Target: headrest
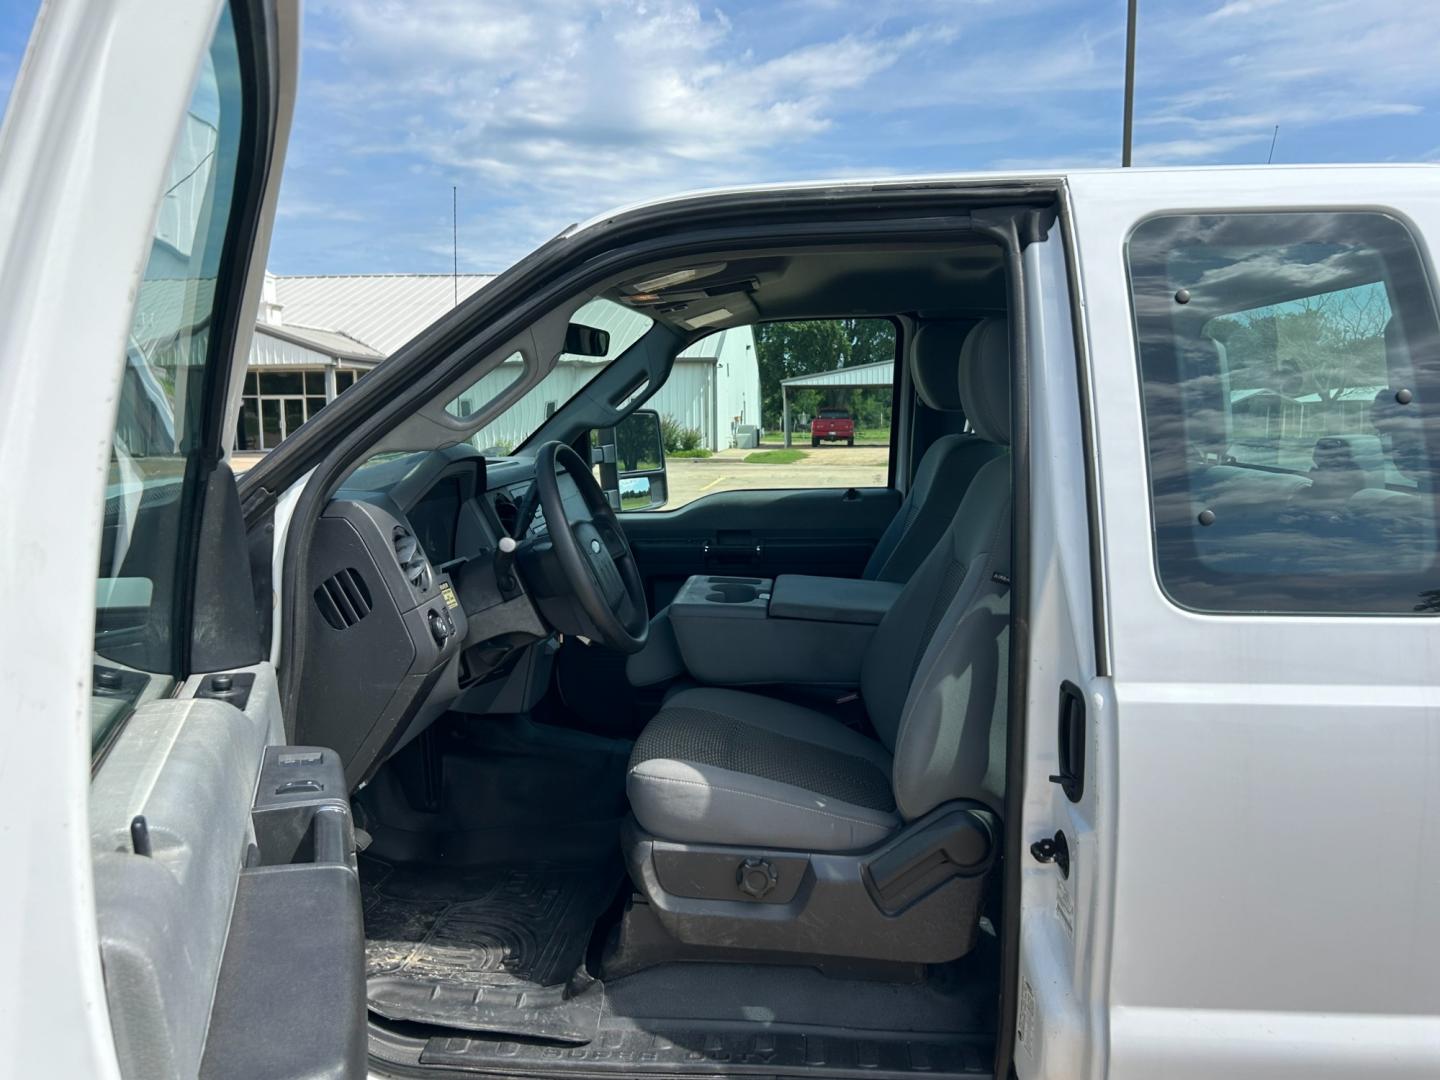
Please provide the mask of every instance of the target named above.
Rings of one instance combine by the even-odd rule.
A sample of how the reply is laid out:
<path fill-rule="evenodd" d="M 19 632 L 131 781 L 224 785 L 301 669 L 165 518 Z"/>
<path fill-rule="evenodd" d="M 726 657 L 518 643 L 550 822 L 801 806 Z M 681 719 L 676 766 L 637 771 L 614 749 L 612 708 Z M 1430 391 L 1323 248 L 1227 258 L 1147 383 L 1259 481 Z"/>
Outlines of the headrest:
<path fill-rule="evenodd" d="M 975 433 L 985 441 L 1008 446 L 1010 437 L 1009 341 L 1007 320 L 1000 318 L 986 318 L 976 325 L 965 338 L 960 354 L 959 373 L 959 392 L 964 411 Z"/>
<path fill-rule="evenodd" d="M 1321 494 L 1340 493 L 1347 497 L 1357 491 L 1368 487 L 1385 488 L 1385 456 L 1379 437 L 1372 435 L 1326 435 L 1316 441 L 1313 453 L 1313 466 L 1310 472 L 1312 483 L 1325 489 Z"/>
<path fill-rule="evenodd" d="M 970 324 L 931 322 L 922 324 L 915 334 L 911 350 L 910 367 L 912 381 L 921 400 L 929 408 L 941 411 L 960 411 L 962 407 L 959 392 L 958 369 L 960 352 Z"/>

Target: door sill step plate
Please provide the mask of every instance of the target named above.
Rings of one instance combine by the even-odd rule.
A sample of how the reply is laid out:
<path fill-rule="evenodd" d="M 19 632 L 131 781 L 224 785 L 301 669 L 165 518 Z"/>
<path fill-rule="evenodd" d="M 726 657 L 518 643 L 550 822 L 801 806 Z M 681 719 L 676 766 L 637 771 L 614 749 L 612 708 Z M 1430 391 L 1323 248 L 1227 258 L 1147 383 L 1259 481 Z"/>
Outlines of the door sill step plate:
<path fill-rule="evenodd" d="M 546 1045 L 526 1042 L 449 1037 L 431 1038 L 420 1055 L 420 1064 L 505 1076 L 561 1075 L 579 1077 L 646 1076 L 707 1076 L 788 1077 L 810 1075 L 840 1078 L 978 1077 L 990 1075 L 991 1048 L 988 1042 L 933 1037 L 909 1039 L 744 1031 L 717 1032 L 712 1028 L 652 1028 L 648 1030 L 602 1030 L 591 1043 L 581 1046 Z"/>

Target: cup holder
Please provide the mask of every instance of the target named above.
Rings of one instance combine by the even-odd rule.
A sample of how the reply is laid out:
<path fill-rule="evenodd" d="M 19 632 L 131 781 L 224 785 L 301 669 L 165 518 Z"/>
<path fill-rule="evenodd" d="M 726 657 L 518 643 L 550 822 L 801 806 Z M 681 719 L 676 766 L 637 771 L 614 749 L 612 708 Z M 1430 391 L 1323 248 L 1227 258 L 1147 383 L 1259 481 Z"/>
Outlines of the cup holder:
<path fill-rule="evenodd" d="M 760 590 L 759 584 L 748 584 L 735 581 L 717 581 L 711 582 L 711 589 L 705 598 L 710 602 L 728 604 L 741 604 L 754 602 L 758 598 Z"/>

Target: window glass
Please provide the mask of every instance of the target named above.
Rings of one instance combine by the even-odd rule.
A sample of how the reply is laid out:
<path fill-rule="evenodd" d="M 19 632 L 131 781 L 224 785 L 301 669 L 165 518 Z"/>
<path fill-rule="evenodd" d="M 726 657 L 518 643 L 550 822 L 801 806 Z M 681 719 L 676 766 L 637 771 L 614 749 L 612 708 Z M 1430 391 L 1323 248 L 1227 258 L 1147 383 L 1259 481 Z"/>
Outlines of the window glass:
<path fill-rule="evenodd" d="M 1432 289 L 1415 242 L 1401 222 L 1379 213 L 1250 213 L 1156 218 L 1137 227 L 1127 247 L 1139 343 L 1160 581 L 1175 602 L 1204 611 L 1410 613 L 1440 611 L 1436 518 L 1440 406 L 1440 342 Z"/>
<path fill-rule="evenodd" d="M 609 333 L 609 346 L 604 356 L 579 356 L 562 352 L 552 371 L 490 423 L 473 433 L 469 441 L 479 450 L 508 454 L 527 440 L 558 407 L 562 407 L 611 362 L 638 341 L 654 322 L 648 317 L 608 300 L 596 298 L 579 307 L 570 321 Z M 524 357 L 517 351 L 446 406 L 451 415 L 465 417 L 481 411 L 523 374 Z"/>
<path fill-rule="evenodd" d="M 790 488 L 880 488 L 888 484 L 897 334 L 895 323 L 885 319 L 831 319 L 765 323 L 719 331 L 686 348 L 677 359 L 666 382 L 643 405 L 660 413 L 667 470 L 666 512 L 707 495 L 727 491 Z"/>
<path fill-rule="evenodd" d="M 184 591 L 180 585 L 185 563 L 182 526 L 192 460 L 204 455 L 202 424 L 208 376 L 223 377 L 223 372 L 206 372 L 217 277 L 235 188 L 239 139 L 244 105 L 235 33 L 227 10 L 202 68 L 169 169 L 149 258 L 139 290 L 123 362 L 124 372 L 112 442 L 97 588 L 92 743 L 96 747 L 142 696 L 164 693 L 181 670 L 174 631 Z M 242 423 L 254 427 L 257 415 L 248 411 Z"/>

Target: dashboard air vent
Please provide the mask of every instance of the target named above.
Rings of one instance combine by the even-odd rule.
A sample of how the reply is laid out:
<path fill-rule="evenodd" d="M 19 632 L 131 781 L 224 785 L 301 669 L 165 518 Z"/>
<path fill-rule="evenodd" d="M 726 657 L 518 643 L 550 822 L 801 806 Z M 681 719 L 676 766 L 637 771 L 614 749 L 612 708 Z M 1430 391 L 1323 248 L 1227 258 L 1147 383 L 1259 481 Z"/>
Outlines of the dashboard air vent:
<path fill-rule="evenodd" d="M 340 570 L 314 590 L 315 603 L 325 621 L 335 630 L 342 630 L 356 624 L 372 610 L 372 599 L 366 583 L 357 570 L 348 568 Z"/>
<path fill-rule="evenodd" d="M 428 589 L 431 581 L 429 565 L 416 537 L 406 527 L 397 525 L 393 533 L 393 544 L 396 558 L 402 572 L 412 587 L 423 591 Z"/>

